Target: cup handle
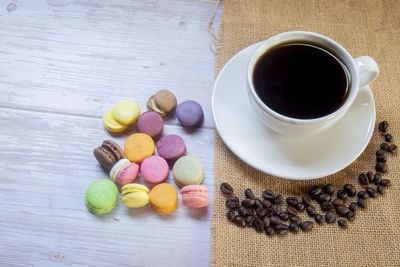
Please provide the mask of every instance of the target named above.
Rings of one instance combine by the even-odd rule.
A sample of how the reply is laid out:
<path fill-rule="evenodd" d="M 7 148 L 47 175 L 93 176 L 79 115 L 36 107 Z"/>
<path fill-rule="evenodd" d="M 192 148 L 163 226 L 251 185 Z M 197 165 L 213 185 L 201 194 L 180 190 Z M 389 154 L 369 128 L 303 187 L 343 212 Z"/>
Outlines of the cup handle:
<path fill-rule="evenodd" d="M 372 57 L 366 56 L 362 56 L 355 59 L 355 61 L 359 70 L 359 88 L 362 88 L 375 80 L 379 73 L 379 68 L 376 62 Z"/>

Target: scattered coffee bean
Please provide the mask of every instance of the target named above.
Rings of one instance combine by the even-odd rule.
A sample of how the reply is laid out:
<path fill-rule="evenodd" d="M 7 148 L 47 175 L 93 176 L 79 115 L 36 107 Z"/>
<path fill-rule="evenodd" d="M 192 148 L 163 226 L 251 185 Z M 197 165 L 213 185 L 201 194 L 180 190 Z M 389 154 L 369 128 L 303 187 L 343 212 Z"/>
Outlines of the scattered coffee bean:
<path fill-rule="evenodd" d="M 298 225 L 294 223 L 290 223 L 289 225 L 289 229 L 291 232 L 295 232 L 295 233 L 299 231 L 299 227 Z"/>
<path fill-rule="evenodd" d="M 323 223 L 323 219 L 324 221 L 323 216 L 319 215 L 321 214 L 316 214 L 315 217 L 314 216 L 316 222 L 320 224 L 321 223 Z"/>
<path fill-rule="evenodd" d="M 384 142 L 385 143 L 381 143 L 380 145 L 380 149 L 381 149 L 385 151 L 389 152 L 389 144 L 388 144 Z"/>
<path fill-rule="evenodd" d="M 258 232 L 260 232 L 264 231 L 264 224 L 262 220 L 258 219 L 253 222 L 253 228 Z"/>
<path fill-rule="evenodd" d="M 267 235 L 273 235 L 274 231 L 273 227 L 269 226 L 270 227 L 266 227 L 265 231 Z"/>
<path fill-rule="evenodd" d="M 298 202 L 295 206 L 295 208 L 299 211 L 303 211 L 305 207 L 305 206 L 302 202 Z"/>
<path fill-rule="evenodd" d="M 297 210 L 297 209 L 291 206 L 288 206 L 286 209 L 288 214 L 295 216 L 296 216 L 298 211 Z"/>
<path fill-rule="evenodd" d="M 313 204 L 312 203 L 309 197 L 305 196 L 302 197 L 302 202 L 303 202 L 305 206 L 309 206 Z"/>
<path fill-rule="evenodd" d="M 291 222 L 296 224 L 299 225 L 301 224 L 301 219 L 300 218 L 296 216 L 293 216 L 288 219 L 291 221 Z"/>
<path fill-rule="evenodd" d="M 349 206 L 349 209 L 353 212 L 355 212 L 358 208 L 358 206 L 356 202 L 352 202 Z"/>
<path fill-rule="evenodd" d="M 388 171 L 388 167 L 387 167 L 386 163 L 382 162 L 377 162 L 375 167 L 376 171 L 383 173 L 386 173 Z"/>
<path fill-rule="evenodd" d="M 262 201 L 260 199 L 256 198 L 255 201 L 255 207 L 258 208 L 263 207 Z"/>
<path fill-rule="evenodd" d="M 346 213 L 349 212 L 349 209 L 343 205 L 338 206 L 336 208 L 336 212 L 338 215 L 343 217 L 343 215 L 344 217 Z"/>
<path fill-rule="evenodd" d="M 355 213 L 352 211 L 348 211 L 350 212 L 347 212 L 345 216 L 346 216 L 346 218 L 350 221 L 354 221 L 355 217 Z"/>
<path fill-rule="evenodd" d="M 359 176 L 359 183 L 363 185 L 367 185 L 368 183 L 368 179 L 365 173 L 361 173 Z"/>
<path fill-rule="evenodd" d="M 321 202 L 320 206 L 322 210 L 327 211 L 331 210 L 333 207 L 333 206 L 332 202 L 328 201 L 326 201 L 322 203 Z"/>
<path fill-rule="evenodd" d="M 257 215 L 260 217 L 262 217 L 266 215 L 267 211 L 268 210 L 262 207 L 261 207 L 257 209 Z"/>
<path fill-rule="evenodd" d="M 282 235 L 287 233 L 288 231 L 288 225 L 284 224 L 280 224 L 282 223 L 275 225 L 274 229 L 277 234 Z"/>
<path fill-rule="evenodd" d="M 239 226 L 243 227 L 247 224 L 246 223 L 243 217 L 239 215 L 236 215 L 233 220 L 234 223 Z"/>
<path fill-rule="evenodd" d="M 306 209 L 307 214 L 311 217 L 314 217 L 316 213 L 316 211 L 314 207 L 312 206 L 308 206 Z"/>
<path fill-rule="evenodd" d="M 376 173 L 374 176 L 373 183 L 377 185 L 380 184 L 381 180 L 382 182 L 382 177 L 380 173 Z"/>
<path fill-rule="evenodd" d="M 231 209 L 235 209 L 238 208 L 239 204 L 239 198 L 235 196 L 231 197 L 226 200 L 226 206 Z"/>
<path fill-rule="evenodd" d="M 295 206 L 295 205 L 298 201 L 299 200 L 295 197 L 287 197 L 286 199 L 286 203 L 290 206 Z"/>
<path fill-rule="evenodd" d="M 238 211 L 239 215 L 244 216 L 248 215 L 247 214 L 247 208 L 243 206 L 240 206 L 238 209 Z"/>
<path fill-rule="evenodd" d="M 281 211 L 279 204 L 273 204 L 272 208 L 274 216 L 275 215 L 279 215 L 279 214 Z"/>
<path fill-rule="evenodd" d="M 329 194 L 325 193 L 320 193 L 322 194 L 318 195 L 317 199 L 318 203 L 322 203 L 326 201 L 330 201 L 331 200 L 331 196 Z"/>
<path fill-rule="evenodd" d="M 346 199 L 348 197 L 348 193 L 344 190 L 339 190 L 337 193 L 337 197 L 341 199 Z"/>
<path fill-rule="evenodd" d="M 357 191 L 355 187 L 351 184 L 348 184 L 344 185 L 344 190 L 346 191 L 349 196 L 353 197 L 356 193 Z"/>
<path fill-rule="evenodd" d="M 289 217 L 288 213 L 284 212 L 281 212 L 279 215 L 279 216 L 282 221 L 286 221 L 290 218 Z"/>
<path fill-rule="evenodd" d="M 283 196 L 280 194 L 276 194 L 273 201 L 275 204 L 281 204 L 283 200 Z"/>
<path fill-rule="evenodd" d="M 381 162 L 386 163 L 387 161 L 386 157 L 377 157 L 376 160 L 377 162 Z"/>
<path fill-rule="evenodd" d="M 268 200 L 265 200 L 265 198 L 262 202 L 262 204 L 264 208 L 268 208 L 272 207 L 272 202 Z"/>
<path fill-rule="evenodd" d="M 398 149 L 396 145 L 394 144 L 393 144 L 389 146 L 389 152 L 392 153 L 397 153 Z"/>
<path fill-rule="evenodd" d="M 247 215 L 254 216 L 256 213 L 257 212 L 253 209 L 255 208 L 247 208 L 246 211 Z"/>
<path fill-rule="evenodd" d="M 273 190 L 266 190 L 262 193 L 262 197 L 267 200 L 273 201 L 273 200 L 275 196 L 273 192 L 271 191 Z"/>
<path fill-rule="evenodd" d="M 361 208 L 365 208 L 366 206 L 366 204 L 364 200 L 360 198 L 359 198 L 357 202 L 357 205 Z"/>
<path fill-rule="evenodd" d="M 270 217 L 270 223 L 274 225 L 281 223 L 281 220 L 279 216 L 273 215 Z"/>
<path fill-rule="evenodd" d="M 369 196 L 367 192 L 363 191 L 359 191 L 357 195 L 359 197 L 357 198 L 363 199 L 367 199 Z"/>
<path fill-rule="evenodd" d="M 265 216 L 265 218 L 264 216 L 262 220 L 264 224 L 264 227 L 268 227 L 270 224 L 270 220 L 268 216 Z"/>
<path fill-rule="evenodd" d="M 387 121 L 383 121 L 379 123 L 378 127 L 379 131 L 383 132 L 384 133 L 386 132 L 389 126 L 388 122 Z"/>
<path fill-rule="evenodd" d="M 373 188 L 369 187 L 365 189 L 367 190 L 366 191 L 370 197 L 374 198 L 377 197 L 378 194 Z"/>
<path fill-rule="evenodd" d="M 327 212 L 325 215 L 325 219 L 327 223 L 331 223 L 335 222 L 336 218 L 336 214 L 333 212 Z"/>
<path fill-rule="evenodd" d="M 324 192 L 328 194 L 333 194 L 335 190 L 335 188 L 332 184 L 328 184 L 324 186 Z"/>
<path fill-rule="evenodd" d="M 338 221 L 338 225 L 343 228 L 346 228 L 348 224 L 347 223 L 345 220 L 341 219 L 339 220 Z"/>
<path fill-rule="evenodd" d="M 300 228 L 304 231 L 308 231 L 312 229 L 313 227 L 313 222 L 311 221 L 306 221 L 300 224 Z"/>
<path fill-rule="evenodd" d="M 343 204 L 343 200 L 341 199 L 336 199 L 332 201 L 333 206 L 336 207 Z"/>
<path fill-rule="evenodd" d="M 253 193 L 251 189 L 249 188 L 244 191 L 246 198 L 250 199 L 254 199 L 255 198 Z"/>
<path fill-rule="evenodd" d="M 378 185 L 377 190 L 378 193 L 383 194 L 385 193 L 385 189 L 382 185 Z"/>
<path fill-rule="evenodd" d="M 386 152 L 384 150 L 380 149 L 376 151 L 376 156 L 379 157 L 386 157 Z"/>
<path fill-rule="evenodd" d="M 390 134 L 385 134 L 385 136 L 384 137 L 386 142 L 393 142 L 393 136 Z"/>
<path fill-rule="evenodd" d="M 371 184 L 373 181 L 373 172 L 370 171 L 366 173 L 367 179 L 368 177 L 368 180 Z"/>
<path fill-rule="evenodd" d="M 380 183 L 380 185 L 385 186 L 383 187 L 387 187 L 391 186 L 391 181 L 387 179 L 383 179 Z"/>
<path fill-rule="evenodd" d="M 227 219 L 231 221 L 232 220 L 233 220 L 235 216 L 235 212 L 231 210 L 229 210 L 226 215 Z"/>
<path fill-rule="evenodd" d="M 309 190 L 309 194 L 311 195 L 311 197 L 315 198 L 322 192 L 322 188 L 320 186 L 314 185 L 316 186 L 312 186 Z"/>
<path fill-rule="evenodd" d="M 245 217 L 245 219 L 246 225 L 251 226 L 252 226 L 254 221 L 256 220 L 254 216 L 249 216 Z"/>
<path fill-rule="evenodd" d="M 268 216 L 269 217 L 273 215 L 273 211 L 272 207 L 270 208 L 266 208 L 266 212 L 265 216 Z"/>
<path fill-rule="evenodd" d="M 252 199 L 249 198 L 242 200 L 241 204 L 246 207 L 253 207 L 255 204 L 255 199 Z"/>
<path fill-rule="evenodd" d="M 220 187 L 221 190 L 223 194 L 227 195 L 231 195 L 233 194 L 233 190 L 232 186 L 225 182 L 221 184 Z"/>

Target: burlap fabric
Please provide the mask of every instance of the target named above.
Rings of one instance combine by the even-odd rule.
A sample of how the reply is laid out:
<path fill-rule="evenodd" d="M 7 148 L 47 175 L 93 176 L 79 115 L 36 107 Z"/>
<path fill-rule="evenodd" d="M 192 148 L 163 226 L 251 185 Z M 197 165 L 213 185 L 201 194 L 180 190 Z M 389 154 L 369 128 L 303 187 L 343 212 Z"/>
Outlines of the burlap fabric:
<path fill-rule="evenodd" d="M 269 236 L 255 232 L 253 228 L 240 228 L 227 221 L 226 216 L 225 197 L 220 193 L 219 186 L 222 182 L 229 182 L 242 199 L 244 189 L 251 188 L 259 196 L 263 190 L 269 188 L 286 196 L 293 195 L 302 195 L 306 188 L 316 183 L 321 184 L 330 183 L 339 186 L 349 183 L 358 184 L 357 176 L 362 171 L 372 170 L 375 163 L 375 151 L 383 140 L 376 130 L 367 148 L 355 162 L 340 172 L 328 177 L 317 180 L 305 181 L 290 181 L 270 176 L 257 171 L 240 160 L 228 149 L 216 133 L 215 156 L 215 184 L 214 211 L 212 221 L 212 251 L 211 264 L 215 266 L 400 266 L 400 184 L 399 171 L 400 155 L 389 158 L 388 164 L 390 172 L 383 176 L 392 181 L 392 185 L 384 196 L 380 196 L 376 199 L 367 199 L 367 209 L 357 211 L 357 217 L 345 230 L 338 227 L 337 223 L 333 224 L 314 225 L 314 229 L 308 233 L 287 234 L 286 236 Z M 381 71 L 379 78 L 371 85 L 376 103 L 377 122 L 386 119 L 390 124 L 390 133 L 395 137 L 395 143 L 400 141 L 400 1 L 360 0 L 312 0 L 224 0 L 217 46 L 216 65 L 216 74 L 234 54 L 251 44 L 263 40 L 276 33 L 293 30 L 306 30 L 321 33 L 338 41 L 355 57 L 366 55 L 372 56 L 378 63 Z"/>

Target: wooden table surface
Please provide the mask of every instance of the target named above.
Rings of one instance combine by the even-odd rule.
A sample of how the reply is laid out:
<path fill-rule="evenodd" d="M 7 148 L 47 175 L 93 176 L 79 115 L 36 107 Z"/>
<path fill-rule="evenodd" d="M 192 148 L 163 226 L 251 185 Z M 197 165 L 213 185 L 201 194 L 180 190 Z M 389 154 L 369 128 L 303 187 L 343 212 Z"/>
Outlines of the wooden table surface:
<path fill-rule="evenodd" d="M 111 213 L 104 215 L 91 215 L 84 203 L 85 191 L 92 181 L 108 177 L 93 156 L 92 151 L 106 139 L 111 139 L 123 146 L 124 140 L 136 130 L 112 135 L 104 129 L 101 120 L 102 114 L 121 99 L 133 99 L 145 111 L 147 98 L 160 89 L 169 89 L 177 95 L 178 102 L 191 99 L 198 101 L 204 109 L 205 119 L 203 126 L 195 131 L 185 130 L 174 117 L 166 122 L 164 134 L 177 134 L 182 136 L 187 146 L 187 153 L 200 159 L 205 171 L 204 183 L 213 195 L 214 127 L 211 110 L 211 96 L 214 79 L 214 56 L 209 46 L 212 39 L 206 28 L 215 6 L 215 0 L 160 0 L 156 1 L 100 0 L 67 1 L 57 0 L 0 0 L 0 203 L 0 266 L 51 266 L 55 265 L 110 266 L 208 266 L 210 254 L 210 224 L 212 208 L 197 210 L 185 208 L 181 203 L 176 211 L 168 215 L 157 214 L 148 206 L 138 209 L 129 209 L 119 203 Z M 166 182 L 174 184 L 171 172 Z"/>

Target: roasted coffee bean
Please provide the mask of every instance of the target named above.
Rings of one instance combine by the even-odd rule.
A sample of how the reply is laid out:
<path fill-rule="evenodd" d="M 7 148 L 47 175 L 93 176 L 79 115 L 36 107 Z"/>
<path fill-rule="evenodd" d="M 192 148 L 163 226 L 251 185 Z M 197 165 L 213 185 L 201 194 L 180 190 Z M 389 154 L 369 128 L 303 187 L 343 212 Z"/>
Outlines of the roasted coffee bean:
<path fill-rule="evenodd" d="M 299 226 L 298 225 L 294 223 L 290 223 L 289 226 L 289 230 L 292 232 L 298 232 L 299 230 Z"/>
<path fill-rule="evenodd" d="M 388 171 L 388 167 L 387 167 L 386 163 L 382 162 L 377 162 L 375 167 L 376 171 L 383 173 L 386 173 Z"/>
<path fill-rule="evenodd" d="M 377 157 L 376 160 L 377 162 L 381 162 L 386 163 L 387 161 L 386 157 Z"/>
<path fill-rule="evenodd" d="M 352 202 L 349 206 L 349 209 L 354 212 L 358 209 L 358 206 L 356 202 Z"/>
<path fill-rule="evenodd" d="M 333 207 L 333 206 L 332 202 L 328 201 L 326 201 L 322 203 L 321 204 L 320 206 L 322 210 L 327 211 L 331 210 Z"/>
<path fill-rule="evenodd" d="M 247 198 L 247 199 L 242 200 L 241 204 L 246 207 L 253 207 L 255 204 L 255 199 L 251 199 Z"/>
<path fill-rule="evenodd" d="M 238 208 L 239 204 L 239 198 L 235 196 L 231 197 L 226 200 L 226 206 L 231 209 L 235 209 Z"/>
<path fill-rule="evenodd" d="M 376 156 L 379 157 L 386 157 L 386 152 L 384 150 L 380 149 L 376 151 Z"/>
<path fill-rule="evenodd" d="M 232 220 L 233 220 L 235 216 L 235 212 L 231 210 L 229 210 L 226 215 L 227 219 L 231 221 Z"/>
<path fill-rule="evenodd" d="M 381 194 L 384 194 L 385 193 L 385 189 L 382 185 L 378 185 L 377 188 L 377 192 Z"/>
<path fill-rule="evenodd" d="M 386 142 L 393 142 L 393 136 L 390 134 L 385 134 L 385 136 L 384 137 Z"/>
<path fill-rule="evenodd" d="M 254 216 L 256 214 L 256 210 L 255 212 L 254 208 L 247 208 L 246 212 L 248 216 L 249 215 Z"/>
<path fill-rule="evenodd" d="M 359 183 L 363 185 L 367 185 L 368 183 L 368 179 L 365 173 L 361 173 L 359 176 Z"/>
<path fill-rule="evenodd" d="M 304 231 L 308 231 L 312 229 L 313 227 L 313 222 L 311 221 L 306 221 L 300 224 L 300 228 Z"/>
<path fill-rule="evenodd" d="M 279 215 L 279 214 L 281 211 L 280 206 L 277 204 L 273 204 L 272 208 L 274 216 L 275 215 Z"/>
<path fill-rule="evenodd" d="M 298 201 L 299 200 L 295 197 L 287 197 L 286 199 L 286 203 L 290 206 L 295 206 L 295 205 Z"/>
<path fill-rule="evenodd" d="M 312 206 L 308 206 L 306 209 L 307 214 L 311 217 L 314 217 L 316 213 L 315 208 Z"/>
<path fill-rule="evenodd" d="M 352 211 L 348 211 L 350 212 L 346 213 L 346 215 L 345 215 L 348 220 L 350 221 L 354 221 L 355 217 L 355 213 Z"/>
<path fill-rule="evenodd" d="M 268 208 L 272 207 L 272 202 L 268 200 L 265 200 L 265 198 L 262 202 L 262 204 L 264 208 Z"/>
<path fill-rule="evenodd" d="M 389 152 L 389 144 L 384 142 L 385 143 L 381 143 L 380 145 L 380 149 L 384 150 L 385 151 Z"/>
<path fill-rule="evenodd" d="M 343 217 L 343 215 L 344 217 L 346 213 L 349 212 L 349 209 L 343 205 L 338 206 L 336 208 L 336 212 L 338 215 Z"/>
<path fill-rule="evenodd" d="M 387 121 L 383 121 L 379 123 L 378 127 L 379 131 L 383 132 L 384 133 L 386 132 L 389 126 L 388 122 Z"/>
<path fill-rule="evenodd" d="M 389 146 L 389 152 L 392 153 L 397 153 L 398 149 L 398 147 L 394 144 L 393 144 Z"/>
<path fill-rule="evenodd" d="M 305 196 L 302 197 L 302 202 L 303 202 L 305 206 L 309 206 L 313 204 L 312 203 L 309 197 Z"/>
<path fill-rule="evenodd" d="M 353 197 L 356 193 L 357 191 L 355 187 L 351 184 L 348 184 L 344 185 L 344 190 L 346 191 L 349 196 Z"/>
<path fill-rule="evenodd" d="M 289 217 L 288 213 L 284 212 L 281 212 L 279 215 L 279 216 L 282 221 L 286 221 L 290 218 Z"/>
<path fill-rule="evenodd" d="M 321 223 L 323 223 L 323 216 L 319 215 L 321 214 L 316 214 L 314 218 L 316 222 L 320 224 Z"/>
<path fill-rule="evenodd" d="M 328 184 L 324 186 L 324 192 L 328 194 L 333 194 L 335 190 L 335 188 L 332 184 Z"/>
<path fill-rule="evenodd" d="M 333 212 L 327 212 L 325 215 L 325 220 L 327 223 L 331 223 L 335 222 L 336 218 L 336 214 Z"/>
<path fill-rule="evenodd" d="M 373 188 L 369 187 L 365 189 L 367 190 L 366 191 L 370 197 L 374 198 L 378 196 L 378 194 Z"/>
<path fill-rule="evenodd" d="M 256 198 L 255 201 L 255 206 L 256 208 L 263 207 L 262 201 L 260 199 Z"/>
<path fill-rule="evenodd" d="M 391 181 L 387 179 L 383 179 L 380 183 L 380 185 L 385 186 L 383 187 L 387 187 L 391 186 Z"/>
<path fill-rule="evenodd" d="M 275 225 L 274 229 L 277 234 L 282 235 L 287 233 L 288 231 L 288 225 L 284 224 L 280 224 L 282 223 Z"/>
<path fill-rule="evenodd" d="M 253 224 L 254 229 L 258 232 L 260 232 L 264 231 L 264 224 L 262 220 L 258 219 L 254 221 Z"/>
<path fill-rule="evenodd" d="M 246 198 L 250 199 L 254 199 L 255 197 L 252 191 L 253 190 L 249 188 L 245 190 L 244 193 L 246 197 Z"/>
<path fill-rule="evenodd" d="M 348 197 L 348 193 L 347 192 L 343 190 L 339 190 L 337 193 L 337 197 L 341 199 L 346 199 Z"/>
<path fill-rule="evenodd" d="M 348 224 L 347 223 L 345 220 L 341 219 L 339 220 L 338 221 L 338 225 L 343 228 L 346 228 Z"/>
<path fill-rule="evenodd" d="M 272 201 L 273 200 L 275 196 L 273 192 L 271 191 L 273 190 L 265 190 L 262 194 L 262 196 L 264 199 Z"/>
<path fill-rule="evenodd" d="M 288 214 L 295 216 L 296 216 L 298 211 L 297 210 L 297 209 L 291 206 L 288 206 L 286 209 Z"/>
<path fill-rule="evenodd" d="M 291 221 L 291 222 L 296 224 L 299 225 L 301 224 L 301 219 L 300 218 L 296 216 L 293 216 L 288 219 Z"/>
<path fill-rule="evenodd" d="M 295 208 L 299 211 L 303 211 L 305 207 L 305 206 L 302 202 L 298 202 L 295 206 Z"/>
<path fill-rule="evenodd" d="M 311 197 L 315 198 L 322 192 L 322 188 L 320 186 L 314 185 L 316 186 L 313 186 L 310 188 L 308 193 L 312 196 Z"/>
<path fill-rule="evenodd" d="M 369 182 L 372 183 L 373 179 L 373 172 L 370 171 L 366 173 L 367 177 Z"/>
<path fill-rule="evenodd" d="M 258 207 L 256 211 L 258 216 L 261 217 L 265 216 L 267 212 L 267 209 L 266 209 L 262 207 L 259 208 Z"/>
<path fill-rule="evenodd" d="M 380 184 L 381 180 L 382 182 L 382 177 L 380 173 L 376 173 L 374 176 L 373 183 L 377 185 Z"/>
<path fill-rule="evenodd" d="M 318 195 L 317 201 L 319 202 L 317 203 L 322 203 L 326 201 L 330 201 L 331 200 L 331 196 L 330 195 L 325 193 L 320 193 L 322 194 Z"/>
<path fill-rule="evenodd" d="M 363 191 L 359 191 L 357 195 L 359 197 L 357 198 L 363 199 L 367 199 L 369 196 L 367 192 Z"/>
<path fill-rule="evenodd" d="M 283 200 L 283 196 L 280 194 L 276 194 L 273 201 L 275 204 L 281 204 Z"/>
<path fill-rule="evenodd" d="M 239 215 L 244 216 L 248 215 L 247 214 L 247 208 L 243 206 L 240 206 L 238 209 L 238 211 Z"/>
<path fill-rule="evenodd" d="M 265 231 L 267 235 L 273 235 L 274 234 L 274 230 L 273 227 L 269 226 L 270 227 L 266 227 Z"/>
<path fill-rule="evenodd" d="M 221 190 L 223 194 L 227 195 L 231 195 L 233 194 L 233 190 L 232 186 L 227 183 L 226 184 L 225 182 L 221 184 L 220 187 Z"/>
<path fill-rule="evenodd" d="M 266 208 L 266 212 L 265 216 L 269 216 L 269 217 L 273 215 L 273 209 L 271 208 Z"/>
<path fill-rule="evenodd" d="M 336 207 L 343 204 L 343 200 L 341 199 L 336 199 L 332 201 L 333 206 Z"/>
<path fill-rule="evenodd" d="M 236 215 L 233 220 L 233 222 L 237 225 L 242 227 L 246 225 L 246 223 L 243 217 L 239 215 Z"/>
<path fill-rule="evenodd" d="M 254 221 L 256 220 L 254 216 L 249 216 L 245 217 L 245 219 L 246 225 L 251 226 L 252 226 Z"/>
<path fill-rule="evenodd" d="M 276 215 L 272 215 L 270 218 L 270 223 L 274 225 L 281 223 L 281 221 L 280 217 Z"/>
<path fill-rule="evenodd" d="M 357 204 L 360 208 L 365 208 L 366 206 L 366 204 L 364 200 L 362 199 L 358 199 Z"/>
<path fill-rule="evenodd" d="M 262 220 L 264 224 L 265 227 L 268 227 L 270 224 L 270 220 L 268 216 L 264 216 Z"/>

